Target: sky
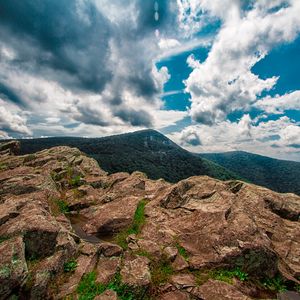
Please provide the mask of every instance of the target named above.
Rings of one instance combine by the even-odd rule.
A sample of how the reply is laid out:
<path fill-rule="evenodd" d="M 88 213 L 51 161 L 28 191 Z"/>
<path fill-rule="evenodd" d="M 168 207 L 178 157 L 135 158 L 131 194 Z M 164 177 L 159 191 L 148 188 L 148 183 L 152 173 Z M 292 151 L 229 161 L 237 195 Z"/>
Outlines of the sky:
<path fill-rule="evenodd" d="M 75 136 L 98 137 L 150 128 L 158 130 L 183 147 L 192 152 L 220 152 L 241 150 L 279 158 L 300 161 L 300 0 L 79 0 L 0 0 L 0 138 L 25 138 L 55 136 Z"/>

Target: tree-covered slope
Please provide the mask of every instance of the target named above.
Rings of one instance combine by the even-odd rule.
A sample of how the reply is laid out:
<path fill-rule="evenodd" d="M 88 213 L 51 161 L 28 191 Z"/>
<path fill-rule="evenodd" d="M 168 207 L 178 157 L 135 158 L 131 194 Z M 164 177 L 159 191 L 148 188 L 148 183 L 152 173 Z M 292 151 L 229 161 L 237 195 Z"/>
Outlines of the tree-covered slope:
<path fill-rule="evenodd" d="M 206 175 L 220 179 L 229 179 L 238 178 L 233 173 L 218 165 L 205 159 L 199 157 L 181 148 L 166 137 L 158 132 L 153 130 L 143 130 L 136 132 L 100 138 L 85 138 L 63 137 L 48 138 L 25 140 L 21 140 L 21 154 L 33 153 L 37 151 L 55 146 L 63 145 L 76 147 L 88 155 L 95 158 L 103 169 L 110 173 L 124 171 L 128 172 L 141 171 L 147 174 L 150 178 L 154 179 L 163 178 L 168 181 L 173 182 L 196 175 Z"/>
<path fill-rule="evenodd" d="M 200 157 L 213 161 L 218 164 L 246 179 L 255 184 L 267 187 L 275 191 L 282 192 L 292 192 L 300 195 L 300 162 L 280 160 L 241 151 L 235 151 L 233 152 L 199 154 Z"/>

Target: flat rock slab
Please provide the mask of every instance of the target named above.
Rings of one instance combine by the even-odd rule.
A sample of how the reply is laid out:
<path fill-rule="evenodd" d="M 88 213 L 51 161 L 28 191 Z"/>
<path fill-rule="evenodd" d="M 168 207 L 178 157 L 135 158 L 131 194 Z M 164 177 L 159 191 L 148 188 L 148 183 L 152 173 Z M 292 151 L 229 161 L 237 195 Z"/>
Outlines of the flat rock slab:
<path fill-rule="evenodd" d="M 149 259 L 145 257 L 137 256 L 139 257 L 133 257 L 125 258 L 124 265 L 122 269 L 121 270 L 122 281 L 126 284 L 133 286 L 147 286 L 149 283 L 150 285 L 151 277 L 149 269 Z"/>
<path fill-rule="evenodd" d="M 214 300 L 218 299 L 219 300 L 248 300 L 252 299 L 243 294 L 234 287 L 224 282 L 209 279 L 207 282 L 200 286 L 194 294 L 201 299 L 206 300 Z"/>
<path fill-rule="evenodd" d="M 189 300 L 190 298 L 188 294 L 180 291 L 172 291 L 167 293 L 166 293 L 159 297 L 158 299 L 161 300 Z M 213 299 L 216 300 L 218 299 Z"/>

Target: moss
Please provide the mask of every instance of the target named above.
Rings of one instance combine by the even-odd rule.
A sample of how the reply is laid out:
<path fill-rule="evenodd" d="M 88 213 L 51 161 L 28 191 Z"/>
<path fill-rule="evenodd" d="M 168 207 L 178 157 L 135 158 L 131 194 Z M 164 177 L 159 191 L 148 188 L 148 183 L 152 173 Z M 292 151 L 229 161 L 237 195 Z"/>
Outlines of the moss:
<path fill-rule="evenodd" d="M 0 278 L 3 279 L 9 278 L 11 274 L 11 270 L 9 266 L 7 265 L 6 265 L 1 268 L 0 269 Z"/>

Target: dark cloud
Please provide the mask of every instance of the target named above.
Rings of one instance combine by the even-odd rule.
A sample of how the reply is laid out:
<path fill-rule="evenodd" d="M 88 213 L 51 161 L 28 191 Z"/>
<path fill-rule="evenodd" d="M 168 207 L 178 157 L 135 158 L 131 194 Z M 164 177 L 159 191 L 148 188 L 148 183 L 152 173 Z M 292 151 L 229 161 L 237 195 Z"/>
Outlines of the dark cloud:
<path fill-rule="evenodd" d="M 121 109 L 118 109 L 114 114 L 127 123 L 128 123 L 133 126 L 140 126 L 151 127 L 152 123 L 152 117 L 146 111 L 142 110 L 137 110 L 125 108 Z"/>
<path fill-rule="evenodd" d="M 24 53 L 22 48 L 16 49 L 19 55 L 19 59 L 14 63 L 27 62 L 36 63 L 36 73 L 43 65 L 52 69 L 62 71 L 73 78 L 73 85 L 80 85 L 81 88 L 94 91 L 101 91 L 111 76 L 110 72 L 106 67 L 106 63 L 108 52 L 108 43 L 110 35 L 110 30 L 109 21 L 96 9 L 92 3 L 84 2 L 84 6 L 78 7 L 77 1 L 69 0 L 62 0 L 58 1 L 48 0 L 41 1 L 37 0 L 28 0 L 24 1 L 11 0 L 0 2 L 0 25 L 7 30 L 7 36 L 12 36 L 27 42 L 27 47 L 32 49 Z M 66 83 L 70 84 L 70 80 Z"/>
<path fill-rule="evenodd" d="M 8 86 L 3 83 L 0 82 L 0 97 L 4 99 L 14 103 L 20 106 L 24 107 L 25 105 L 21 97 L 16 93 Z"/>
<path fill-rule="evenodd" d="M 151 106 L 155 107 L 161 91 L 161 85 L 156 82 L 153 73 L 153 62 L 159 50 L 155 30 L 159 28 L 160 34 L 169 33 L 176 34 L 177 13 L 174 9 L 176 2 L 164 0 L 152 1 L 132 0 L 128 1 L 116 0 L 113 4 L 107 0 L 100 1 L 95 0 L 10 0 L 0 2 L 0 52 L 2 47 L 12 49 L 14 54 L 5 61 L 8 72 L 15 74 L 16 70 L 25 80 L 27 75 L 33 78 L 42 78 L 49 82 L 53 81 L 63 88 L 65 93 L 70 89 L 79 100 L 67 105 L 60 107 L 55 107 L 60 100 L 53 100 L 53 111 L 58 115 L 63 113 L 66 120 L 70 117 L 70 122 L 76 121 L 99 126 L 110 126 L 114 122 L 112 117 L 119 117 L 126 125 L 152 127 L 152 117 L 145 107 Z M 0 93 L 8 100 L 20 106 L 23 102 L 20 96 L 25 85 L 7 86 L 8 78 L 0 69 L 0 80 L 6 84 L 0 85 Z M 49 91 L 43 86 L 38 87 L 40 93 L 33 93 L 32 85 L 25 94 L 28 107 L 34 109 L 32 103 L 40 102 L 42 108 L 43 101 L 50 101 L 52 95 L 48 95 Z M 84 100 L 86 96 L 99 95 L 100 100 L 94 103 L 94 107 Z M 128 97 L 141 99 L 141 107 L 135 107 L 137 101 L 129 101 Z M 33 124 L 36 112 L 32 112 L 28 109 Z M 155 1 L 158 5 L 157 10 L 159 17 L 155 19 Z M 127 9 L 130 5 L 133 10 L 128 13 Z M 101 105 L 106 106 L 103 110 Z"/>

